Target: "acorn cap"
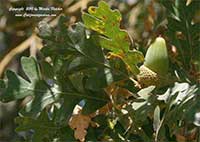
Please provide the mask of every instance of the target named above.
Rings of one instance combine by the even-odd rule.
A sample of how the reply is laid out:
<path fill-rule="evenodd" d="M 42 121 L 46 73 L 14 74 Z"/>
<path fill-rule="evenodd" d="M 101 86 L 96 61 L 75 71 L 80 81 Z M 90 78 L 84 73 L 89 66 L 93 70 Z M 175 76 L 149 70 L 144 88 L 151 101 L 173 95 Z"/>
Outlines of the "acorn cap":
<path fill-rule="evenodd" d="M 137 76 L 137 80 L 142 88 L 147 87 L 153 85 L 157 86 L 159 83 L 159 78 L 158 74 L 154 72 L 148 68 L 143 65 L 139 68 L 140 72 Z"/>
<path fill-rule="evenodd" d="M 163 87 L 175 82 L 176 80 L 177 82 L 177 78 L 174 77 L 169 74 L 161 75 L 157 74 L 159 73 L 154 72 L 145 66 L 143 65 L 139 68 L 140 72 L 136 77 L 137 77 L 137 81 L 139 82 L 140 87 L 144 88 L 149 86 L 153 85 L 157 87 Z"/>
<path fill-rule="evenodd" d="M 153 71 L 161 75 L 167 74 L 169 66 L 169 62 L 167 50 L 166 43 L 164 39 L 165 38 L 159 37 L 157 37 L 153 43 L 152 43 L 148 49 L 146 54 L 145 59 L 144 65 Z"/>

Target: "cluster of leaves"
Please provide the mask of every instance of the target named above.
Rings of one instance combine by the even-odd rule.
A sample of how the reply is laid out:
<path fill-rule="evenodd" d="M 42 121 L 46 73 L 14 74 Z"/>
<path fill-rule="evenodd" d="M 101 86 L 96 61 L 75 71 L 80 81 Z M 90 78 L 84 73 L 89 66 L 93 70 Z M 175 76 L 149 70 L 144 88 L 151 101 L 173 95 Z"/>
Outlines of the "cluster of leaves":
<path fill-rule="evenodd" d="M 164 141 L 197 140 L 200 123 L 198 114 L 200 101 L 199 95 L 200 91 L 197 85 L 191 85 L 185 82 L 171 84 L 170 88 L 156 88 L 156 86 L 152 86 L 139 90 L 134 85 L 132 77 L 138 74 L 139 70 L 136 65 L 143 61 L 143 55 L 140 51 L 130 49 L 130 40 L 126 31 L 120 29 L 121 16 L 118 10 L 111 10 L 105 2 L 99 2 L 98 7 L 90 7 L 87 13 L 83 13 L 82 18 L 84 23 L 77 23 L 70 28 L 65 25 L 68 19 L 65 17 L 61 17 L 57 26 L 53 29 L 42 21 L 39 25 L 39 35 L 43 40 L 44 46 L 41 52 L 40 60 L 32 57 L 21 57 L 21 63 L 25 76 L 22 77 L 11 71 L 6 72 L 7 79 L 0 82 L 0 87 L 3 94 L 0 99 L 5 102 L 16 100 L 20 100 L 29 97 L 30 101 L 20 110 L 19 115 L 16 119 L 18 126 L 16 131 L 28 131 L 34 135 L 24 137 L 24 141 L 42 142 L 61 141 L 75 141 L 76 139 L 80 141 L 134 141 L 142 142 L 155 141 L 160 142 Z M 189 133 L 186 135 L 182 132 L 183 130 Z M 186 9 L 177 9 L 178 12 Z M 184 6 L 185 2 L 179 2 Z"/>
<path fill-rule="evenodd" d="M 194 81 L 199 82 L 200 76 L 199 78 L 200 67 L 199 62 L 200 64 L 200 59 L 199 55 L 200 49 L 200 33 L 199 35 L 200 24 L 196 17 L 198 17 L 197 12 L 200 8 L 200 6 L 199 1 L 195 1 L 189 2 L 186 0 L 178 1 L 172 2 L 174 1 L 161 0 L 161 3 L 166 7 L 167 11 L 167 16 L 168 14 L 167 21 L 168 21 L 166 34 L 169 39 L 170 44 L 174 46 L 174 48 L 177 48 L 177 53 L 180 53 L 177 55 L 176 53 L 176 58 L 174 59 L 178 66 L 180 68 L 184 70 L 189 78 Z"/>

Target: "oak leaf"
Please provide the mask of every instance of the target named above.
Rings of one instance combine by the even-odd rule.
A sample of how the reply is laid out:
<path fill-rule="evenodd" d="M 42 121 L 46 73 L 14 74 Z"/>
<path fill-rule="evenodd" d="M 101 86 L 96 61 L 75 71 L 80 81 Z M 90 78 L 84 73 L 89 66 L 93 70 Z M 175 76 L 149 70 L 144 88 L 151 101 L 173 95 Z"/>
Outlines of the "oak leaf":
<path fill-rule="evenodd" d="M 74 130 L 74 137 L 82 142 L 86 141 L 85 140 L 85 136 L 87 135 L 87 129 L 89 126 L 91 122 L 91 118 L 89 116 L 81 114 L 77 114 L 77 115 L 72 116 L 69 122 L 69 126 Z"/>

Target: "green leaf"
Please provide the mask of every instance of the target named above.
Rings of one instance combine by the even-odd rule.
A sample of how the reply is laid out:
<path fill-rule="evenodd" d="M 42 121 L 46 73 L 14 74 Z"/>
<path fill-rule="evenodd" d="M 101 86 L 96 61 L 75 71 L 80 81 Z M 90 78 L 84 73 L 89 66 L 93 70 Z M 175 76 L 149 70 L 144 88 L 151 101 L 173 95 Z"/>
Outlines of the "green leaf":
<path fill-rule="evenodd" d="M 88 12 L 89 13 L 84 13 L 82 16 L 82 18 L 86 27 L 95 31 L 103 35 L 105 35 L 100 37 L 100 43 L 102 47 L 112 51 L 112 52 L 117 53 L 124 53 L 128 52 L 130 44 L 130 40 L 127 32 L 123 30 L 120 29 L 121 14 L 120 13 L 118 10 L 111 10 L 108 5 L 105 2 L 101 1 L 98 3 L 98 7 L 92 7 L 94 6 L 89 7 Z"/>
<path fill-rule="evenodd" d="M 184 122 L 185 121 L 187 121 L 187 123 L 193 123 L 191 122 L 195 121 L 195 113 L 199 111 L 199 95 L 198 97 L 197 92 L 198 88 L 194 85 L 195 86 L 192 86 L 187 83 L 175 83 L 174 87 L 170 88 L 162 95 L 160 96 L 159 94 L 158 100 L 164 100 L 166 104 L 166 107 L 164 113 L 162 117 L 162 123 L 157 133 L 159 134 L 157 134 L 161 139 L 160 131 L 162 131 L 165 125 L 169 125 L 167 126 L 172 128 L 169 129 L 171 136 L 173 133 L 173 132 L 177 130 Z"/>
<path fill-rule="evenodd" d="M 61 98 L 64 102 L 65 108 L 63 112 L 68 119 L 73 111 L 75 105 L 79 103 L 81 100 L 85 100 L 86 104 L 83 109 L 83 112 L 93 112 L 100 107 L 104 105 L 108 102 L 108 97 L 103 90 L 106 85 L 113 80 L 107 80 L 107 74 L 110 67 L 108 62 L 104 56 L 102 49 L 99 44 L 97 36 L 92 35 L 88 35 L 84 28 L 83 24 L 79 23 L 76 24 L 73 29 L 67 30 L 65 25 L 61 25 L 65 23 L 61 23 L 58 26 L 58 31 L 52 34 L 56 36 L 54 43 L 46 39 L 47 46 L 42 49 L 42 51 L 46 57 L 50 56 L 53 62 L 52 66 L 54 69 L 56 78 L 55 82 L 58 87 L 52 92 L 57 94 L 61 94 Z M 113 74 L 115 73 L 111 68 Z"/>
<path fill-rule="evenodd" d="M 187 83 L 178 83 L 176 82 L 173 88 L 167 90 L 163 95 L 159 95 L 158 98 L 158 100 L 163 100 L 167 103 L 171 103 L 171 107 L 173 105 L 179 105 L 181 103 L 185 103 L 191 99 L 191 98 L 195 97 L 195 93 L 197 90 L 196 86 L 191 86 Z"/>
<path fill-rule="evenodd" d="M 4 80 L 1 80 L 0 78 L 0 90 L 7 88 L 6 87 Z"/>
<path fill-rule="evenodd" d="M 34 89 L 32 90 L 29 88 L 31 87 L 30 83 L 19 76 L 15 75 L 17 74 L 11 71 L 7 71 L 6 74 L 8 81 L 7 86 L 8 86 L 5 91 L 3 95 L 1 96 L 1 100 L 8 102 L 9 101 L 25 98 L 26 96 L 30 96 L 33 95 L 33 91 L 35 89 L 31 88 Z"/>
<path fill-rule="evenodd" d="M 151 92 L 157 87 L 153 86 L 149 86 L 149 87 L 141 89 L 137 94 L 139 95 L 141 99 L 147 100 L 150 96 L 151 95 L 153 94 Z"/>
<path fill-rule="evenodd" d="M 139 96 L 139 98 L 133 102 L 131 104 L 130 109 L 131 109 L 130 111 L 133 117 L 134 120 L 138 122 L 138 124 L 147 120 L 147 117 L 149 113 L 154 111 L 154 109 L 156 106 L 156 102 L 157 96 L 152 94 L 151 92 L 155 89 L 155 86 L 150 86 L 141 90 L 137 93 Z"/>
<path fill-rule="evenodd" d="M 70 39 L 73 44 L 71 45 L 76 51 L 79 55 L 83 55 L 81 56 L 86 58 L 84 59 L 87 59 L 88 64 L 90 64 L 92 63 L 96 65 L 97 64 L 104 64 L 104 62 L 105 58 L 102 50 L 99 45 L 98 40 L 98 38 L 94 36 L 90 36 L 86 34 L 85 29 L 82 23 L 77 23 L 75 28 L 71 31 L 68 32 L 68 35 Z"/>
<path fill-rule="evenodd" d="M 195 114 L 194 120 L 193 124 L 199 127 L 200 127 L 200 112 L 198 112 L 196 113 Z"/>
<path fill-rule="evenodd" d="M 137 66 L 138 63 L 142 63 L 144 61 L 144 57 L 142 53 L 138 51 L 134 50 L 135 51 L 130 51 L 125 54 L 124 58 L 122 58 L 124 62 L 128 65 L 132 73 L 136 74 L 134 75 L 139 74 L 139 68 Z"/>
<path fill-rule="evenodd" d="M 157 106 L 154 111 L 154 119 L 153 123 L 154 131 L 156 132 L 158 129 L 160 125 L 160 108 L 161 107 Z"/>
<path fill-rule="evenodd" d="M 105 69 L 101 68 L 96 70 L 95 69 L 92 73 L 91 71 L 91 75 L 87 80 L 85 84 L 85 86 L 87 89 L 94 90 L 98 90 L 104 88 L 113 82 L 114 82 L 114 76 L 111 71 L 110 69 L 106 68 Z"/>
<path fill-rule="evenodd" d="M 41 70 L 42 74 L 45 78 L 52 79 L 53 79 L 55 73 L 54 72 L 52 65 L 46 61 L 42 61 L 40 62 L 41 66 Z"/>
<path fill-rule="evenodd" d="M 49 24 L 45 21 L 41 21 L 40 23 L 39 21 L 38 27 L 39 31 L 39 35 L 44 38 L 47 38 L 51 36 L 52 32 L 52 30 Z"/>
<path fill-rule="evenodd" d="M 32 83 L 34 83 L 36 81 L 41 79 L 40 71 L 39 66 L 35 59 L 32 57 L 28 58 L 30 57 L 22 57 L 21 60 L 21 62 L 23 70 Z"/>
<path fill-rule="evenodd" d="M 68 69 L 69 72 L 74 72 L 90 68 L 94 67 L 94 63 L 90 60 L 86 58 L 83 56 L 78 56 L 74 58 L 70 63 L 67 69 Z"/>
<path fill-rule="evenodd" d="M 161 2 L 166 8 L 167 18 L 168 22 L 167 26 L 168 30 L 166 34 L 169 39 L 171 45 L 174 45 L 177 49 L 177 53 L 179 53 L 175 60 L 180 63 L 177 66 L 184 69 L 188 76 L 191 76 L 190 72 L 196 65 L 192 64 L 192 62 L 199 58 L 199 40 L 200 38 L 198 21 L 195 22 L 194 16 L 197 14 L 200 7 L 199 1 L 193 0 L 188 5 L 186 0 L 176 0 L 172 1 L 166 0 L 161 0 Z M 198 82 L 198 76 L 197 78 L 192 76 L 190 79 L 196 82 Z M 200 72 L 197 70 L 199 69 L 195 70 L 195 72 Z M 197 68 L 199 67 L 198 66 L 194 68 Z"/>
<path fill-rule="evenodd" d="M 75 89 L 79 92 L 85 93 L 84 92 L 84 88 L 83 79 L 85 75 L 83 73 L 79 72 L 75 73 L 69 76 L 69 78 L 71 81 Z"/>
<path fill-rule="evenodd" d="M 17 132 L 23 131 L 34 130 L 33 141 L 34 142 L 43 142 L 54 134 L 58 128 L 54 123 L 53 121 L 49 119 L 47 114 L 44 110 L 37 119 L 35 119 L 28 117 L 18 117 L 16 118 L 16 122 L 19 126 L 16 129 Z"/>
<path fill-rule="evenodd" d="M 88 13 L 83 13 L 82 18 L 86 27 L 93 30 L 104 36 L 99 36 L 100 40 L 99 42 L 100 42 L 101 47 L 105 48 L 112 51 L 114 54 L 118 54 L 123 57 L 122 58 L 131 71 L 131 72 L 135 74 L 135 75 L 139 73 L 139 68 L 138 70 L 137 64 L 143 62 L 144 58 L 142 53 L 138 51 L 129 51 L 130 41 L 128 34 L 126 31 L 120 29 L 121 13 L 117 10 L 111 10 L 108 5 L 108 4 L 102 1 L 98 3 L 98 7 L 94 7 L 92 6 L 88 9 Z"/>
<path fill-rule="evenodd" d="M 60 94 L 52 91 L 53 89 L 52 87 L 52 90 L 47 86 L 45 82 L 41 81 L 36 84 L 34 89 L 32 90 L 37 93 L 34 94 L 34 98 L 26 104 L 26 107 L 21 110 L 20 113 L 23 115 L 28 116 L 26 115 L 35 117 L 40 112 L 47 106 L 58 101 L 60 97 Z"/>
<path fill-rule="evenodd" d="M 48 105 L 58 100 L 59 94 L 53 94 L 48 85 L 44 80 L 41 80 L 41 77 L 39 65 L 33 57 L 22 57 L 21 61 L 22 67 L 30 82 L 17 75 L 13 72 L 8 70 L 6 74 L 8 79 L 7 87 L 1 97 L 2 100 L 7 102 L 10 101 L 15 100 L 22 99 L 28 96 L 32 96 L 33 98 L 27 105 L 22 112 L 27 113 L 33 116 L 35 116 L 41 111 Z"/>
<path fill-rule="evenodd" d="M 72 129 L 68 126 L 64 127 L 62 127 L 59 131 L 59 136 L 58 134 L 59 141 L 64 142 L 76 141 L 74 137 L 74 133 Z"/>

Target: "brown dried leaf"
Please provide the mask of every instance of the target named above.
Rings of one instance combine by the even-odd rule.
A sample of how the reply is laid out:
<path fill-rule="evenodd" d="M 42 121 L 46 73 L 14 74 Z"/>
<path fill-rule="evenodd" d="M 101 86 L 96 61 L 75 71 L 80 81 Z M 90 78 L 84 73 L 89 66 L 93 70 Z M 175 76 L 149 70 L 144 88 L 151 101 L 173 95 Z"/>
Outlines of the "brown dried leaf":
<path fill-rule="evenodd" d="M 128 98 L 134 95 L 133 94 L 133 93 L 128 90 L 129 89 L 123 88 L 115 84 L 112 84 L 110 85 L 106 88 L 105 87 L 105 92 L 110 96 L 116 96 L 120 95 L 126 97 L 124 98 Z M 123 82 L 119 82 L 118 84 L 121 83 Z"/>
<path fill-rule="evenodd" d="M 99 115 L 105 115 L 109 112 L 110 112 L 113 106 L 111 102 L 108 103 L 93 113 L 89 114 L 90 118 L 93 118 Z"/>
<path fill-rule="evenodd" d="M 133 96 L 133 93 L 128 90 L 129 89 L 123 88 L 120 87 L 118 90 L 117 94 L 120 95 L 122 95 L 127 99 L 132 96 Z"/>
<path fill-rule="evenodd" d="M 72 116 L 69 122 L 69 126 L 74 130 L 74 137 L 82 142 L 86 141 L 85 140 L 85 137 L 87 133 L 87 129 L 89 126 L 91 122 L 91 118 L 89 116 L 81 114 L 77 114 L 77 115 Z"/>

